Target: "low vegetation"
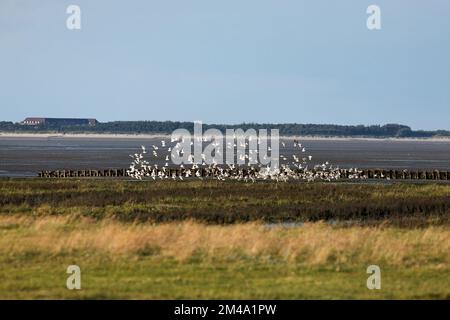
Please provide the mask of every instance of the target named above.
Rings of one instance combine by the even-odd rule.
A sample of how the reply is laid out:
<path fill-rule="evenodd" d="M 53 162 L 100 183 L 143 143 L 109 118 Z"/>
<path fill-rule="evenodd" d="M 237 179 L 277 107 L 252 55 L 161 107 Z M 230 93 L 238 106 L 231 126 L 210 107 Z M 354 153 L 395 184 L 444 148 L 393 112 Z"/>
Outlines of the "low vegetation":
<path fill-rule="evenodd" d="M 323 220 L 333 222 L 343 221 L 356 223 L 389 223 L 408 227 L 435 224 L 448 224 L 450 220 L 450 184 L 403 184 L 289 183 L 256 183 L 205 181 L 155 181 L 93 180 L 47 180 L 31 179 L 13 180 L 0 180 L 0 214 L 62 215 L 67 214 L 91 217 L 98 219 L 109 217 L 122 221 L 138 221 L 161 222 L 192 220 L 209 223 L 234 223 L 256 221 L 272 223 L 277 222 L 310 222 Z"/>
<path fill-rule="evenodd" d="M 375 261 L 393 266 L 419 266 L 430 262 L 443 266 L 449 262 L 450 242 L 449 227 L 433 227 L 409 230 L 392 228 L 354 226 L 350 228 L 335 227 L 321 222 L 293 226 L 252 223 L 229 225 L 208 225 L 191 222 L 156 224 L 130 224 L 107 220 L 99 222 L 91 219 L 74 219 L 70 216 L 58 217 L 35 218 L 25 217 L 1 217 L 0 226 L 5 237 L 0 238 L 0 247 L 4 254 L 25 254 L 31 250 L 53 254 L 96 251 L 113 255 L 124 255 L 128 254 L 147 255 L 156 254 L 173 258 L 179 261 L 185 261 L 199 255 L 209 260 L 237 257 L 256 258 L 270 260 L 295 261 L 312 265 L 324 266 L 330 263 L 338 265 L 350 261 L 354 262 Z M 11 242 L 10 235 L 19 235 Z"/>
<path fill-rule="evenodd" d="M 197 181 L 174 182 L 170 181 L 76 180 L 2 179 L 0 183 L 0 299 L 25 298 L 99 299 L 110 298 L 137 299 L 298 299 L 302 298 L 425 299 L 450 299 L 450 246 L 449 201 L 450 186 L 445 184 L 416 184 L 269 183 L 248 184 L 235 182 Z M 382 278 L 382 290 L 369 290 L 366 286 L 368 265 L 380 265 Z M 81 267 L 82 290 L 66 289 L 67 267 L 74 264 Z"/>
<path fill-rule="evenodd" d="M 270 226 L 258 223 L 227 225 L 208 225 L 191 222 L 174 222 L 165 224 L 127 223 L 66 216 L 52 217 L 31 217 L 14 215 L 0 217 L 0 298 L 204 298 L 289 299 L 302 298 L 450 298 L 449 277 L 450 230 L 448 226 L 409 230 L 392 227 L 361 227 L 341 228 L 322 223 L 308 223 L 301 226 Z M 82 291 L 69 291 L 65 287 L 67 265 L 79 265 L 82 273 Z M 382 289 L 373 291 L 366 288 L 367 267 L 373 264 L 379 265 L 382 271 Z"/>

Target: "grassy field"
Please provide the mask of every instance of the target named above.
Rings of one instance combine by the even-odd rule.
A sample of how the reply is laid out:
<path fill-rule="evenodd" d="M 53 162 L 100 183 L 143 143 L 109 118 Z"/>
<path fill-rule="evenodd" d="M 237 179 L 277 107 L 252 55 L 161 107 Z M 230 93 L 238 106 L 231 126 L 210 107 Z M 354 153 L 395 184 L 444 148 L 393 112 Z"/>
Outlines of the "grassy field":
<path fill-rule="evenodd" d="M 0 214 L 56 215 L 76 215 L 101 219 L 106 217 L 124 221 L 163 222 L 189 220 L 218 224 L 223 224 L 253 221 L 272 222 L 334 220 L 373 222 L 394 223 L 410 226 L 450 223 L 450 184 L 370 184 L 322 183 L 250 183 L 207 181 L 160 181 L 82 180 L 55 180 L 33 179 L 13 180 L 0 180 Z"/>
<path fill-rule="evenodd" d="M 427 298 L 450 299 L 450 218 L 450 185 L 413 185 L 327 184 L 221 183 L 212 181 L 166 182 L 142 182 L 87 180 L 14 180 L 0 180 L 0 298 L 65 298 L 131 298 L 183 298 L 187 299 L 204 298 L 288 299 L 307 298 L 358 298 L 371 299 Z M 82 290 L 69 291 L 66 287 L 66 267 L 72 264 L 80 265 L 82 277 Z M 368 265 L 380 265 L 382 277 L 382 290 L 367 290 Z M 297 221 L 294 225 L 272 223 Z"/>

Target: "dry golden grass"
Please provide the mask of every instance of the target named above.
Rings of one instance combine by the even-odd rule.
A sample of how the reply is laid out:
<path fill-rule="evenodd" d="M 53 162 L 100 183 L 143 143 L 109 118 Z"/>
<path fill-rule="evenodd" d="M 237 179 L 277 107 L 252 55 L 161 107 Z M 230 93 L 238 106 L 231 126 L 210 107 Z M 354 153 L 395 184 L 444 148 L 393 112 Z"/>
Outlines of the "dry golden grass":
<path fill-rule="evenodd" d="M 450 226 L 433 226 L 417 229 L 402 229 L 389 226 L 367 227 L 363 226 L 337 227 L 322 222 L 305 224 L 299 227 L 270 227 L 257 223 L 251 223 L 231 225 L 208 225 L 192 222 L 157 224 L 139 223 L 131 224 L 123 223 L 108 219 L 97 221 L 86 218 L 65 216 L 36 218 L 16 215 L 0 217 L 0 254 L 11 255 L 32 251 L 37 251 L 53 254 L 76 251 L 98 251 L 110 255 L 112 259 L 126 255 L 154 254 L 185 260 L 200 254 L 203 259 L 231 259 L 242 257 L 269 259 L 273 258 L 304 263 L 309 265 L 342 264 L 370 261 L 398 266 L 432 264 L 438 267 L 447 268 L 450 261 Z"/>

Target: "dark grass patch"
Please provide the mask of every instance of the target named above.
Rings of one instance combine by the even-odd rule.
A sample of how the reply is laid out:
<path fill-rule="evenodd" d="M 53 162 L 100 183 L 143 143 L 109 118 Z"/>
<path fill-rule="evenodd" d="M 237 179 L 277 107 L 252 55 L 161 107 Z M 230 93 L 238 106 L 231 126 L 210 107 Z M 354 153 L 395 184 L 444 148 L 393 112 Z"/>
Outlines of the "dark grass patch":
<path fill-rule="evenodd" d="M 281 222 L 316 221 L 322 220 L 331 221 L 390 222 L 411 227 L 433 224 L 450 223 L 450 185 L 440 184 L 389 184 L 301 183 L 250 183 L 207 181 L 187 181 L 183 182 L 163 181 L 148 181 L 140 182 L 117 180 L 43 180 L 36 179 L 9 180 L 0 180 L 0 214 L 20 213 L 16 208 L 28 208 L 26 214 L 71 214 L 75 213 L 97 219 L 112 217 L 121 221 L 142 221 L 163 222 L 189 220 L 223 224 L 256 221 L 271 223 Z"/>

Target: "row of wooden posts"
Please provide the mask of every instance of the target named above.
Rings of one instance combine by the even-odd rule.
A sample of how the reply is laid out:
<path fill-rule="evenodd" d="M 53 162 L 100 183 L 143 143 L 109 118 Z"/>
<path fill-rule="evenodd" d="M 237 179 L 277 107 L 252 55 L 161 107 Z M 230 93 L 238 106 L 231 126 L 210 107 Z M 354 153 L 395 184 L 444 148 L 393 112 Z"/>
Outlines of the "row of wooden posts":
<path fill-rule="evenodd" d="M 374 169 L 365 169 L 358 175 L 372 179 L 413 180 L 450 180 L 450 171 L 445 171 L 433 170 L 429 171 L 419 170 L 396 170 Z M 128 177 L 127 169 L 105 169 L 103 170 L 67 170 L 43 171 L 39 172 L 38 176 L 44 178 L 73 178 L 96 177 Z M 185 169 L 179 168 L 168 168 L 167 170 L 169 176 L 175 175 L 176 176 L 184 175 Z M 346 169 L 340 169 L 341 177 L 345 179 L 354 174 L 356 174 Z M 199 168 L 201 177 L 207 177 L 208 175 L 207 171 Z M 244 168 L 244 177 L 246 172 Z"/>

